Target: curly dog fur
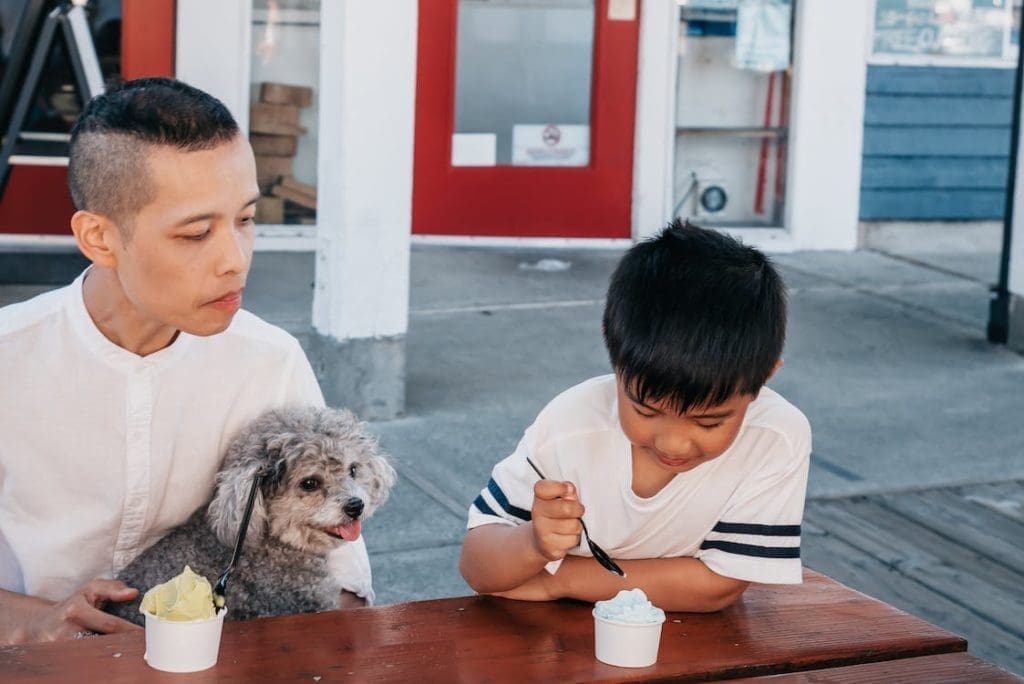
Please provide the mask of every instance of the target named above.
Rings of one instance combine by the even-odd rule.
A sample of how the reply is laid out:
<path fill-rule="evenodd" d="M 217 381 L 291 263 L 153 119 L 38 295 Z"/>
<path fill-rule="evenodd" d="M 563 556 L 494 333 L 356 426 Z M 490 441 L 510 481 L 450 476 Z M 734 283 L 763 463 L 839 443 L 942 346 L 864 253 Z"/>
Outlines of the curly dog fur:
<path fill-rule="evenodd" d="M 350 411 L 321 408 L 292 408 L 269 411 L 240 431 L 228 446 L 212 501 L 140 555 L 117 576 L 126 583 L 143 591 L 178 574 L 186 564 L 214 583 L 230 559 L 252 481 L 258 472 L 268 473 L 257 493 L 243 552 L 229 580 L 227 592 L 228 619 L 242 620 L 265 616 L 337 609 L 341 593 L 340 580 L 329 573 L 327 555 L 347 542 L 338 537 L 338 527 L 369 517 L 387 498 L 396 475 L 375 441 Z M 139 600 L 108 605 L 106 611 L 142 625 L 144 616 L 139 612 Z"/>

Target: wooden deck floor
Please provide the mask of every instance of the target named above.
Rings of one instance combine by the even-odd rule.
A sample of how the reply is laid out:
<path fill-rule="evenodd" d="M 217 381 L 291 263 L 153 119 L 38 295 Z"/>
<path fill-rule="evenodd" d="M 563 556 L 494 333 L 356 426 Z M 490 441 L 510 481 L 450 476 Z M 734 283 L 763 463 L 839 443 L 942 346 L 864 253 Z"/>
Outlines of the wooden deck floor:
<path fill-rule="evenodd" d="M 805 564 L 852 587 L 967 638 L 971 653 L 1024 676 L 1024 481 L 1007 482 L 833 499 L 808 500 L 802 545 Z"/>

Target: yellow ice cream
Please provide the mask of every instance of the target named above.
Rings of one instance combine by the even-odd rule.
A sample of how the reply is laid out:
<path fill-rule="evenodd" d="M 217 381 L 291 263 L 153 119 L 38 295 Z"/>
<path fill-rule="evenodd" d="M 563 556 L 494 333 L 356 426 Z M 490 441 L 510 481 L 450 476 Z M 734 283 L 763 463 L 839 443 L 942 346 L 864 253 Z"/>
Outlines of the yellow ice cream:
<path fill-rule="evenodd" d="M 215 614 L 211 584 L 206 578 L 196 573 L 187 565 L 182 573 L 168 581 L 152 588 L 144 595 L 140 609 L 143 613 L 149 613 L 166 620 L 183 621 L 214 618 Z"/>

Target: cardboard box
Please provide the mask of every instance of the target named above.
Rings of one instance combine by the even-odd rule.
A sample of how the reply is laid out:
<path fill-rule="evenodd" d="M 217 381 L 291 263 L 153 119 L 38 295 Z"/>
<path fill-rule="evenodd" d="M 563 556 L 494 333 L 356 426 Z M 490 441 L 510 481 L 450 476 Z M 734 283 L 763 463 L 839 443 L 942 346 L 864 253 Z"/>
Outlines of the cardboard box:
<path fill-rule="evenodd" d="M 315 195 L 310 195 L 282 184 L 277 184 L 271 189 L 272 195 L 282 198 L 306 208 L 315 210 L 317 205 L 317 199 Z"/>
<path fill-rule="evenodd" d="M 293 135 L 282 135 L 252 134 L 250 137 L 250 142 L 256 155 L 265 156 L 285 156 L 292 157 L 296 154 L 297 148 L 297 136 Z"/>
<path fill-rule="evenodd" d="M 284 223 L 284 203 L 283 199 L 276 197 L 262 197 L 257 201 L 255 221 L 259 224 L 265 224 L 276 225 Z"/>
<path fill-rule="evenodd" d="M 256 156 L 257 178 L 261 192 L 266 194 L 283 176 L 290 176 L 293 172 L 293 157 L 266 156 Z"/>
<path fill-rule="evenodd" d="M 297 135 L 307 132 L 299 124 L 299 109 L 296 105 L 278 104 L 271 104 L 259 102 L 251 104 L 250 113 L 250 132 L 283 135 Z"/>
<path fill-rule="evenodd" d="M 300 107 L 306 107 L 312 103 L 313 89 L 309 87 L 292 85 L 274 82 L 262 82 L 260 86 L 260 101 L 267 103 L 294 105 Z"/>

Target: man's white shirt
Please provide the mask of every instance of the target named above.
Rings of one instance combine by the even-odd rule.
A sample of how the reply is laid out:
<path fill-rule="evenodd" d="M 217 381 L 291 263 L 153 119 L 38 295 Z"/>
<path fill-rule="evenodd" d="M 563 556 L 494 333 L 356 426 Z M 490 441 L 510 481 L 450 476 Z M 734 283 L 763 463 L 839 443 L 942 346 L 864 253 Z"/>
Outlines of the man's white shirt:
<path fill-rule="evenodd" d="M 324 405 L 324 400 L 309 363 L 294 337 L 245 311 L 239 311 L 226 332 L 204 338 L 181 332 L 170 346 L 143 358 L 112 343 L 97 329 L 85 307 L 81 287 L 88 270 L 70 285 L 0 311 L 0 588 L 59 601 L 93 577 L 111 577 L 210 498 L 224 449 L 237 430 L 267 409 L 289 405 Z M 343 587 L 372 601 L 370 570 L 363 538 L 334 552 L 330 566 L 344 579 Z"/>
<path fill-rule="evenodd" d="M 468 529 L 487 524 L 519 525 L 530 520 L 534 485 L 539 478 L 526 462 L 528 456 L 549 479 L 574 482 L 585 511 L 584 520 L 595 541 L 616 560 L 696 556 L 719 575 L 760 583 L 797 583 L 801 582 L 800 534 L 811 448 L 810 426 L 801 412 L 775 392 L 765 387 L 749 406 L 737 438 L 720 457 L 675 476 L 660 492 L 646 499 L 632 492 L 631 446 L 619 424 L 615 375 L 590 379 L 562 393 L 548 404 L 526 431 L 515 452 L 494 466 L 491 479 L 469 509 Z M 591 555 L 583 539 L 571 555 Z M 557 572 L 558 562 L 547 565 L 550 572 Z"/>

